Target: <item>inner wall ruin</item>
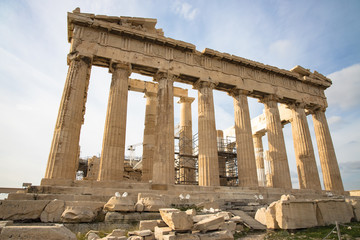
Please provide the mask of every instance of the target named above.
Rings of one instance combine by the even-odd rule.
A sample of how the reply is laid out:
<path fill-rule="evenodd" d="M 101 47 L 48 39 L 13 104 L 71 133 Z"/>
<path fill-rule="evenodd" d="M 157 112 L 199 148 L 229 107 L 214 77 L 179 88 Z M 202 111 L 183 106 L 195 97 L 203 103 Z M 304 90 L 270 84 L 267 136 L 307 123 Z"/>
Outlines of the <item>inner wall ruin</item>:
<path fill-rule="evenodd" d="M 220 173 L 223 169 L 218 152 L 213 96 L 213 91 L 227 92 L 234 102 L 234 116 L 236 140 L 236 152 L 239 187 L 263 187 L 265 178 L 267 187 L 285 189 L 292 189 L 291 180 L 282 127 L 282 122 L 286 121 L 291 123 L 300 189 L 322 190 L 315 160 L 315 155 L 306 116 L 311 113 L 313 119 L 325 190 L 337 192 L 344 192 L 342 181 L 325 113 L 328 104 L 323 90 L 331 86 L 331 80 L 316 71 L 312 72 L 298 65 L 289 71 L 278 68 L 207 48 L 200 53 L 193 44 L 165 37 L 162 29 L 155 29 L 157 19 L 122 17 L 110 17 L 101 15 L 87 14 L 76 10 L 68 15 L 68 40 L 71 44 L 68 60 L 69 68 L 62 97 L 45 175 L 41 185 L 61 185 L 74 181 L 79 157 L 79 137 L 84 118 L 88 86 L 92 66 L 106 67 L 112 75 L 100 163 L 97 182 L 123 182 L 126 121 L 129 90 L 144 92 L 146 99 L 145 128 L 144 132 L 142 181 L 162 186 L 175 184 L 174 147 L 174 96 L 180 97 L 181 111 L 179 145 L 181 154 L 191 156 L 193 150 L 185 145 L 187 141 L 192 142 L 191 103 L 195 100 L 187 96 L 187 90 L 173 87 L 175 81 L 191 85 L 198 91 L 198 185 L 203 186 L 220 186 Z M 257 98 L 265 107 L 264 114 L 251 123 L 247 97 Z M 262 137 L 266 131 L 270 148 L 266 156 L 271 170 L 265 177 L 262 152 Z M 190 163 L 187 167 L 180 170 L 183 181 L 195 182 L 194 163 Z M 152 77 L 156 83 L 143 82 L 129 79 L 130 73 L 137 73 Z M 284 119 L 282 112 L 286 112 L 288 116 Z"/>

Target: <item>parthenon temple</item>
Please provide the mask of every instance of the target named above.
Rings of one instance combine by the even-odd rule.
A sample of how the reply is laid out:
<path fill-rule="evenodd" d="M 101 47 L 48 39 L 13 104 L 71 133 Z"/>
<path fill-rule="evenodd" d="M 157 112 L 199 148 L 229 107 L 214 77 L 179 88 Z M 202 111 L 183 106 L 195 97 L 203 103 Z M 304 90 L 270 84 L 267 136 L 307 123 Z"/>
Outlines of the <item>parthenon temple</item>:
<path fill-rule="evenodd" d="M 79 142 L 81 127 L 84 121 L 88 87 L 92 65 L 107 68 L 112 75 L 105 123 L 99 171 L 97 178 L 97 183 L 122 182 L 124 171 L 125 139 L 127 112 L 128 100 L 128 91 L 144 92 L 146 99 L 145 123 L 143 141 L 142 172 L 141 181 L 158 187 L 176 184 L 177 175 L 181 175 L 179 182 L 187 182 L 206 187 L 221 186 L 221 173 L 224 169 L 223 156 L 218 155 L 219 149 L 217 138 L 222 134 L 216 129 L 215 120 L 213 92 L 218 91 L 226 92 L 233 101 L 234 110 L 235 154 L 237 174 L 236 185 L 240 188 L 251 188 L 264 187 L 258 179 L 266 178 L 266 188 L 292 189 L 290 173 L 283 132 L 283 124 L 287 123 L 291 124 L 299 183 L 300 189 L 321 190 L 320 180 L 315 158 L 315 154 L 306 115 L 312 115 L 325 190 L 342 193 L 344 189 L 325 113 L 327 106 L 324 90 L 331 86 L 331 80 L 316 71 L 312 72 L 300 66 L 296 66 L 289 71 L 207 48 L 200 53 L 193 44 L 165 37 L 162 29 L 155 28 L 157 20 L 148 18 L 114 17 L 82 13 L 78 9 L 68 14 L 68 41 L 72 44 L 68 56 L 68 72 L 58 114 L 45 175 L 41 185 L 61 185 L 75 180 L 79 155 Z M 196 155 L 192 148 L 193 137 L 191 108 L 194 98 L 188 96 L 188 91 L 174 86 L 174 81 L 190 85 L 198 92 L 198 147 Z M 174 97 L 179 97 L 180 113 L 179 154 L 183 156 L 180 160 L 181 169 L 177 170 L 175 166 L 174 125 Z M 264 113 L 251 121 L 247 97 L 257 98 L 264 106 Z M 262 137 L 266 134 L 268 143 L 267 161 L 269 172 L 264 177 L 264 159 Z M 146 82 L 129 78 L 132 72 L 152 77 L 154 82 Z M 196 160 L 186 163 L 188 157 Z"/>

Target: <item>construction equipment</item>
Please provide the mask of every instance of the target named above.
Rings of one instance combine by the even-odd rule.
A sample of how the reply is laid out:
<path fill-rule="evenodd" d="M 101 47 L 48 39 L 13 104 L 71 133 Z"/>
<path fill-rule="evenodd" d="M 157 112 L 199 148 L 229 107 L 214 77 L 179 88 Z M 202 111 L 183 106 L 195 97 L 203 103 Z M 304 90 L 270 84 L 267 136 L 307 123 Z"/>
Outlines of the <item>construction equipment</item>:
<path fill-rule="evenodd" d="M 136 147 L 141 146 L 143 145 L 142 141 L 141 143 L 133 144 L 128 146 L 127 149 L 129 152 L 129 163 L 132 168 L 136 163 L 135 162 L 135 153 Z"/>

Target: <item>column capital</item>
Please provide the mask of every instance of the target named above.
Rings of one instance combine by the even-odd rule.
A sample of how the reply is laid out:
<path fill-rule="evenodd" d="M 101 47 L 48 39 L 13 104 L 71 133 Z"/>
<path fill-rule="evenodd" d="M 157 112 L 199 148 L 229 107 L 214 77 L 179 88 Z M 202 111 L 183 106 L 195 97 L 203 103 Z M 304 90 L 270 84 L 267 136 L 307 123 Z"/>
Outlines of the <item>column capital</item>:
<path fill-rule="evenodd" d="M 176 103 L 190 103 L 191 104 L 195 99 L 196 98 L 190 97 L 180 97 L 179 101 Z"/>
<path fill-rule="evenodd" d="M 128 75 L 130 76 L 132 71 L 132 68 L 130 63 L 126 62 L 115 61 L 111 60 L 109 67 L 109 72 L 112 73 L 117 69 L 122 69 L 128 71 Z"/>
<path fill-rule="evenodd" d="M 174 82 L 178 77 L 178 76 L 174 74 L 167 71 L 167 72 L 162 71 L 158 71 L 153 77 L 154 81 L 158 82 L 159 80 L 164 79 L 168 79 L 166 80 Z"/>
<path fill-rule="evenodd" d="M 280 99 L 277 95 L 273 94 L 268 94 L 270 95 L 266 95 L 260 99 L 259 98 L 259 102 L 263 103 L 267 103 L 272 101 L 277 102 L 279 102 L 279 98 Z"/>
<path fill-rule="evenodd" d="M 316 105 L 312 107 L 307 110 L 312 114 L 316 113 L 317 112 L 324 112 L 326 111 L 326 107 L 324 106 Z"/>
<path fill-rule="evenodd" d="M 147 98 L 156 98 L 157 97 L 157 93 L 155 92 L 147 91 L 145 88 L 144 97 Z"/>
<path fill-rule="evenodd" d="M 235 97 L 240 95 L 244 95 L 248 96 L 250 92 L 250 91 L 242 89 L 236 88 L 231 89 L 228 93 L 229 96 Z"/>
<path fill-rule="evenodd" d="M 264 136 L 266 132 L 267 131 L 258 131 L 260 132 L 255 132 L 257 133 L 253 134 L 253 137 L 259 137 L 260 138 Z"/>
<path fill-rule="evenodd" d="M 214 89 L 218 84 L 217 82 L 211 81 L 213 80 L 209 78 L 209 80 L 204 80 L 200 79 L 193 84 L 193 89 L 209 88 Z"/>
<path fill-rule="evenodd" d="M 301 108 L 305 110 L 305 108 L 306 104 L 301 102 L 302 103 L 298 102 L 291 102 L 293 103 L 288 103 L 286 104 L 286 108 L 291 109 L 291 110 L 294 109 Z"/>
<path fill-rule="evenodd" d="M 89 65 L 91 65 L 93 60 L 93 57 L 88 55 L 81 54 L 77 52 L 75 53 L 69 53 L 67 56 L 67 64 L 69 65 L 71 61 L 76 60 L 74 61 L 79 61 L 81 60 L 88 64 Z"/>

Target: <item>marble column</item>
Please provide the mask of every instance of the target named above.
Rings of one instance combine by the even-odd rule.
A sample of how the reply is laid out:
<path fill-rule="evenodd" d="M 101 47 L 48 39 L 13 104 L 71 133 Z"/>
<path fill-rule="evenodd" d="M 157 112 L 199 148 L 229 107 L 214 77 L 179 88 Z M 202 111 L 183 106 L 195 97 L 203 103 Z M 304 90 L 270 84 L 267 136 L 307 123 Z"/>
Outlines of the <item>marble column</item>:
<path fill-rule="evenodd" d="M 290 110 L 291 108 L 292 114 L 291 125 L 294 145 L 296 161 L 299 183 L 300 189 L 308 189 L 321 190 L 321 186 L 317 167 L 310 133 L 304 108 L 304 104 L 297 104 L 295 105 L 289 105 Z"/>
<path fill-rule="evenodd" d="M 159 73 L 154 76 L 154 80 L 158 82 L 157 104 L 156 137 L 156 147 L 153 162 L 154 160 L 153 169 L 153 184 L 175 184 L 174 147 L 174 126 L 173 85 L 174 80 L 175 76 L 170 74 L 164 73 Z"/>
<path fill-rule="evenodd" d="M 252 136 L 251 120 L 250 117 L 247 96 L 247 92 L 242 90 L 234 90 L 230 93 L 233 97 L 234 108 L 235 126 L 236 141 L 237 153 L 238 171 L 239 187 L 254 187 L 258 186 L 257 174 L 254 147 Z"/>
<path fill-rule="evenodd" d="M 191 104 L 195 99 L 191 97 L 181 97 L 178 102 L 180 105 L 180 124 L 179 143 L 180 165 L 180 181 L 184 183 L 193 183 L 196 181 L 195 164 L 195 159 L 191 156 L 193 155 L 192 136 L 192 123 Z"/>
<path fill-rule="evenodd" d="M 214 106 L 213 97 L 213 89 L 216 85 L 214 83 L 203 81 L 198 81 L 194 86 L 194 88 L 198 89 L 198 146 L 198 163 L 199 173 L 198 178 L 200 186 L 219 186 L 219 174 L 218 153 L 217 148 L 215 118 Z"/>
<path fill-rule="evenodd" d="M 84 121 L 85 106 L 91 69 L 91 59 L 86 57 L 69 55 L 69 67 L 65 85 L 60 105 L 56 124 L 55 128 L 50 152 L 46 171 L 45 178 L 50 179 L 67 179 L 74 180 L 78 164 L 78 157 L 79 143 L 81 127 Z"/>
<path fill-rule="evenodd" d="M 145 93 L 146 101 L 146 105 L 144 127 L 143 145 L 142 166 L 142 181 L 145 182 L 152 180 L 153 168 L 153 161 L 155 149 L 156 125 L 156 120 L 157 98 L 157 94 L 153 93 L 149 93 Z"/>
<path fill-rule="evenodd" d="M 253 135 L 253 139 L 255 154 L 256 164 L 258 180 L 258 185 L 264 187 L 262 186 L 266 186 L 266 180 L 264 162 L 264 153 L 263 148 L 262 137 L 266 134 L 264 133 L 257 133 Z"/>
<path fill-rule="evenodd" d="M 267 149 L 265 152 L 264 150 L 264 164 L 266 180 L 266 187 L 273 187 L 273 168 L 274 170 L 273 162 L 270 161 L 269 152 Z"/>
<path fill-rule="evenodd" d="M 125 146 L 126 124 L 127 110 L 128 88 L 128 79 L 131 73 L 130 66 L 125 64 L 112 64 L 112 68 L 109 69 L 112 73 L 112 78 L 109 95 L 106 119 L 105 124 L 101 157 L 98 180 L 101 181 L 118 181 L 123 179 Z"/>
<path fill-rule="evenodd" d="M 276 97 L 270 95 L 265 97 L 264 97 L 262 101 L 265 107 L 266 125 L 268 139 L 269 153 L 269 160 L 272 167 L 271 181 L 274 188 L 280 188 L 291 189 L 292 187 L 289 167 L 287 157 L 281 121 L 279 112 L 277 104 L 278 103 Z"/>
<path fill-rule="evenodd" d="M 325 109 L 320 109 L 313 112 L 312 117 L 313 115 L 313 121 L 317 143 L 322 171 L 325 190 L 343 192 L 344 190 L 343 184 L 338 164 L 336 157 L 334 148 L 328 125 L 325 114 Z"/>

